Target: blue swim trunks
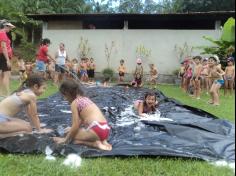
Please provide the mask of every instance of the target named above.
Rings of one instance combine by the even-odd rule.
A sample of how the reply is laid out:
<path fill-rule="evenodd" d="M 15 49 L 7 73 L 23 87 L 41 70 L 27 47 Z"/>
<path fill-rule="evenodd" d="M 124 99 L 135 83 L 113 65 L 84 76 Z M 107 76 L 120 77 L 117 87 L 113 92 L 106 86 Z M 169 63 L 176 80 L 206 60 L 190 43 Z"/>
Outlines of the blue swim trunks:
<path fill-rule="evenodd" d="M 36 63 L 36 71 L 45 72 L 46 70 L 46 63 L 45 65 L 44 61 L 37 60 Z"/>
<path fill-rule="evenodd" d="M 81 70 L 80 73 L 81 76 L 86 75 L 87 75 L 87 70 Z"/>
<path fill-rule="evenodd" d="M 222 87 L 224 84 L 224 80 L 217 80 L 216 79 L 215 84 L 220 84 Z"/>

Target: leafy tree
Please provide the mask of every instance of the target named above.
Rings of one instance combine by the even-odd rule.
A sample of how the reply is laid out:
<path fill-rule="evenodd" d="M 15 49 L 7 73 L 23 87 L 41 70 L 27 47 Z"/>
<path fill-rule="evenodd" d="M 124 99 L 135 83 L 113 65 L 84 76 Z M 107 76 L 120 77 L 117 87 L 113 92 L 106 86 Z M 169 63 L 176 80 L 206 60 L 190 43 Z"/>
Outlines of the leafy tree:
<path fill-rule="evenodd" d="M 173 10 L 177 12 L 199 12 L 216 11 L 226 11 L 235 10 L 235 0 L 227 0 L 227 2 L 222 2 L 222 0 L 184 0 L 173 0 Z"/>
<path fill-rule="evenodd" d="M 159 1 L 158 6 L 158 11 L 161 13 L 171 13 L 175 12 L 173 1 L 174 0 L 161 0 L 163 1 Z"/>
<path fill-rule="evenodd" d="M 231 18 L 228 19 L 224 25 L 223 30 L 223 31 L 221 39 L 224 41 L 233 42 L 235 42 L 235 19 L 231 17 Z"/>
<path fill-rule="evenodd" d="M 156 2 L 152 0 L 145 0 L 144 5 L 144 11 L 143 9 L 144 13 L 157 13 L 158 7 Z"/>
<path fill-rule="evenodd" d="M 54 13 L 86 13 L 90 12 L 91 9 L 87 7 L 84 0 L 48 0 L 48 3 L 50 7 Z"/>
<path fill-rule="evenodd" d="M 226 62 L 226 58 L 233 55 L 234 52 L 235 54 L 235 21 L 233 18 L 229 18 L 225 24 L 224 23 L 224 27 L 222 35 L 220 39 L 216 40 L 209 37 L 204 36 L 204 38 L 213 44 L 213 46 L 208 47 L 200 47 L 200 49 L 204 49 L 203 50 L 202 54 L 212 54 L 218 55 L 220 59 L 223 63 L 224 65 Z"/>
<path fill-rule="evenodd" d="M 108 0 L 109 4 L 109 9 L 107 5 L 107 10 L 108 8 L 110 13 L 112 8 L 114 12 L 123 13 L 177 13 L 194 12 L 198 12 L 217 11 L 234 11 L 235 9 L 235 0 L 227 0 L 227 2 L 222 3 L 222 0 L 160 0 L 157 2 L 153 0 Z M 118 8 L 111 6 L 114 2 L 119 4 Z M 104 9 L 100 9 L 100 12 L 103 12 Z"/>
<path fill-rule="evenodd" d="M 40 23 L 31 19 L 28 18 L 25 14 L 23 10 L 23 5 L 22 7 L 23 0 L 8 1 L 6 0 L 0 0 L 0 7 L 1 5 L 0 12 L 0 19 L 6 19 L 10 21 L 17 26 L 10 34 L 12 40 L 13 46 L 14 48 L 17 44 L 18 45 L 23 42 L 23 43 L 27 43 L 29 34 L 30 33 L 34 34 L 34 29 L 37 28 Z M 32 42 L 34 41 L 32 38 Z"/>
<path fill-rule="evenodd" d="M 91 12 L 92 8 L 87 3 L 86 5 L 85 0 L 33 0 L 35 1 L 29 0 L 17 0 L 18 2 L 18 8 L 23 12 L 26 14 L 35 14 L 60 13 L 87 13 Z"/>
<path fill-rule="evenodd" d="M 120 0 L 120 4 L 118 8 L 120 13 L 142 13 L 143 11 L 143 7 L 142 0 Z"/>
<path fill-rule="evenodd" d="M 93 10 L 90 12 L 97 13 L 114 13 L 116 9 L 117 8 L 113 6 L 113 2 L 116 2 L 113 0 L 101 0 L 101 2 L 100 2 L 93 0 L 86 0 L 85 3 Z"/>

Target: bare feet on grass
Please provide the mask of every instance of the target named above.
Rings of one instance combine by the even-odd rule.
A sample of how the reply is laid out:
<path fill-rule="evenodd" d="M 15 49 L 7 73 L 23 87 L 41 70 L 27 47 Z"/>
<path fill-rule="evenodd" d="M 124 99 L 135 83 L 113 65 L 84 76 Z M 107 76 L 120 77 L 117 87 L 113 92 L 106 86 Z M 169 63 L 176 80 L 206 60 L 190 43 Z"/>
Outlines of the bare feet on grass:
<path fill-rule="evenodd" d="M 211 104 L 213 104 L 213 102 L 214 101 L 210 100 L 206 103 Z"/>
<path fill-rule="evenodd" d="M 215 106 L 219 106 L 221 104 L 217 103 L 215 103 L 211 105 Z"/>

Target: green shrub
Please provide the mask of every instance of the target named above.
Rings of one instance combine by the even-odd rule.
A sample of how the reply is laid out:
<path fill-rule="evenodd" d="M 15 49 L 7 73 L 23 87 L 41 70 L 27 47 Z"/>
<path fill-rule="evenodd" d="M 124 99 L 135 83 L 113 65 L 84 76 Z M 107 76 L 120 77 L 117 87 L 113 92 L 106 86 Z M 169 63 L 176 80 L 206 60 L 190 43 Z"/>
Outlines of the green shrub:
<path fill-rule="evenodd" d="M 21 42 L 21 44 L 16 48 L 14 50 L 15 55 L 20 57 L 24 59 L 26 61 L 30 61 L 34 62 L 36 58 L 36 55 L 37 49 L 36 45 L 26 41 L 22 39 Z"/>
<path fill-rule="evenodd" d="M 180 69 L 177 69 L 173 71 L 172 74 L 176 76 L 178 76 Z"/>
<path fill-rule="evenodd" d="M 105 79 L 109 79 L 107 78 L 112 79 L 114 75 L 114 71 L 110 68 L 105 68 L 102 72 L 103 75 Z"/>

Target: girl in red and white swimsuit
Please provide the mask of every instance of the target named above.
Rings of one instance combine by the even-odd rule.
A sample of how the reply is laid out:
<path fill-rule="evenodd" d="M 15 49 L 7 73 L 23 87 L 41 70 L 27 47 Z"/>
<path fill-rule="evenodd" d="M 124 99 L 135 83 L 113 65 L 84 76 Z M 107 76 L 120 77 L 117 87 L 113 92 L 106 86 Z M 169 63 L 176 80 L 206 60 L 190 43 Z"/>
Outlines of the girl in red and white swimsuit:
<path fill-rule="evenodd" d="M 89 146 L 103 150 L 112 150 L 112 147 L 107 141 L 110 132 L 110 128 L 104 116 L 101 111 L 96 104 L 95 104 L 88 98 L 84 96 L 80 84 L 73 80 L 67 80 L 62 83 L 60 87 L 60 91 L 66 100 L 71 103 L 72 119 L 72 126 L 67 129 L 67 135 L 63 138 L 58 137 L 54 137 L 54 141 L 58 143 L 67 143 L 72 142 L 76 144 L 80 144 Z"/>

